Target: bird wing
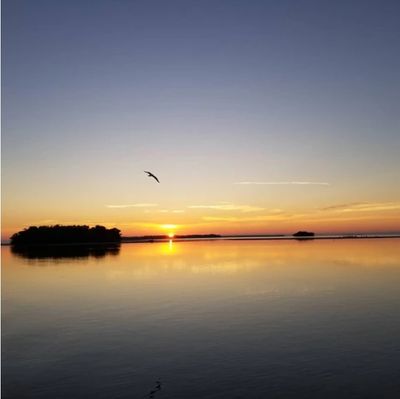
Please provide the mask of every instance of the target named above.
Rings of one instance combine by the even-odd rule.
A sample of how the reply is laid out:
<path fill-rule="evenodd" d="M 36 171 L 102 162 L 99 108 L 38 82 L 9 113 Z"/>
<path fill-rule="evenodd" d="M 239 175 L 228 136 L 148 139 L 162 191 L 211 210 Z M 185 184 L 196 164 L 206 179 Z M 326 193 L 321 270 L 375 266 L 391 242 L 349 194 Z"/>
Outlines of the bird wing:
<path fill-rule="evenodd" d="M 152 177 L 159 183 L 160 183 L 159 180 L 155 175 L 151 174 Z"/>
<path fill-rule="evenodd" d="M 159 180 L 155 175 L 148 171 L 143 171 L 148 174 L 149 177 L 153 177 L 158 183 L 160 183 Z"/>

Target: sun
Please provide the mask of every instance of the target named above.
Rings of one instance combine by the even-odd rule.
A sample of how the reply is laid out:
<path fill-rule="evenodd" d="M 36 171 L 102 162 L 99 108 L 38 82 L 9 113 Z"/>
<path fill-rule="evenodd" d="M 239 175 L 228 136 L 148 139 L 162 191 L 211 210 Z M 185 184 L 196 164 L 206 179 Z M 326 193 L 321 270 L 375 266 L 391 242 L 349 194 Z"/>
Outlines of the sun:
<path fill-rule="evenodd" d="M 169 232 L 166 232 L 169 239 L 170 237 L 170 239 L 174 238 L 175 234 L 175 231 L 178 227 L 178 225 L 174 224 L 162 224 L 164 225 L 160 225 L 160 228 L 164 230 L 166 230 Z"/>

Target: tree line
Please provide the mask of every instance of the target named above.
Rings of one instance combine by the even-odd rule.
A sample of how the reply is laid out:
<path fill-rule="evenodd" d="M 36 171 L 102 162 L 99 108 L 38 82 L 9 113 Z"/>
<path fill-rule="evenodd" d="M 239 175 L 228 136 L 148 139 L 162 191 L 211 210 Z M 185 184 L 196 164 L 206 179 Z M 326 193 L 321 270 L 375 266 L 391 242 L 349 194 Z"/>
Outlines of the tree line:
<path fill-rule="evenodd" d="M 107 229 L 103 226 L 97 225 L 94 227 L 90 227 L 86 225 L 72 225 L 68 226 L 58 225 L 52 226 L 32 226 L 16 233 L 11 238 L 11 245 L 24 245 L 33 244 L 37 245 L 44 244 L 58 244 L 91 243 L 120 242 L 121 240 L 120 230 L 116 228 Z"/>

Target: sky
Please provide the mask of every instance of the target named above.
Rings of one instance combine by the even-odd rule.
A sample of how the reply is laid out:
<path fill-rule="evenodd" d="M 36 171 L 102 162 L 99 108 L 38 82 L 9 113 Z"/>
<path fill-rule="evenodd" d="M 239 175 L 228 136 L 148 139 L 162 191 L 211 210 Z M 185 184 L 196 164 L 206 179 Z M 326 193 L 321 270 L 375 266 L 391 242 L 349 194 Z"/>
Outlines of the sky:
<path fill-rule="evenodd" d="M 30 225 L 83 224 L 120 228 L 123 235 L 216 233 L 227 234 L 257 234 L 288 233 L 306 229 L 321 233 L 358 232 L 400 232 L 400 30 L 398 1 L 263 0 L 105 1 L 2 0 L 2 239 Z M 152 171 L 160 180 L 160 184 L 145 175 L 144 170 Z"/>

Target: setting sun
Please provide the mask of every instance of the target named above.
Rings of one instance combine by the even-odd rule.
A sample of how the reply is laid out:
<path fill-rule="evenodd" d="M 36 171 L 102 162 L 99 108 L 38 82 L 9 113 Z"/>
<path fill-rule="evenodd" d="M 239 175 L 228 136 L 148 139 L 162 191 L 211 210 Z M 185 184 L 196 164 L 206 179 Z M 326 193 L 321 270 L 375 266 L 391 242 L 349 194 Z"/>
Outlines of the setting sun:
<path fill-rule="evenodd" d="M 164 230 L 168 230 L 167 234 L 170 239 L 174 238 L 175 234 L 175 230 L 178 228 L 178 225 L 174 224 L 163 224 L 159 226 L 161 227 L 160 228 Z"/>

